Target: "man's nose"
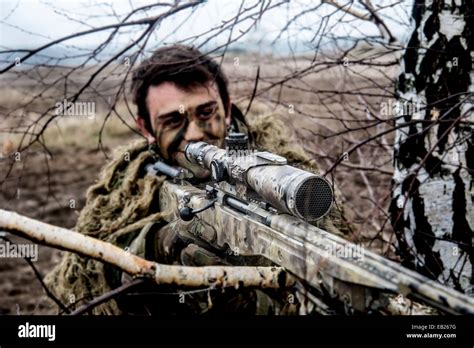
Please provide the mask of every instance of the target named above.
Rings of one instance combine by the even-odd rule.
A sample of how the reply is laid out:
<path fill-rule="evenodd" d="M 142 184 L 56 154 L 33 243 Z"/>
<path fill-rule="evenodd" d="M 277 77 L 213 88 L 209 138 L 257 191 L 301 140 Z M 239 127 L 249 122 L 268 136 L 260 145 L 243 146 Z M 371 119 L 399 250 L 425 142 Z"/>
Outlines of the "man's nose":
<path fill-rule="evenodd" d="M 190 141 L 199 141 L 203 140 L 205 135 L 201 128 L 197 125 L 195 121 L 191 121 L 187 128 L 186 132 L 184 136 L 184 139 L 189 142 Z"/>

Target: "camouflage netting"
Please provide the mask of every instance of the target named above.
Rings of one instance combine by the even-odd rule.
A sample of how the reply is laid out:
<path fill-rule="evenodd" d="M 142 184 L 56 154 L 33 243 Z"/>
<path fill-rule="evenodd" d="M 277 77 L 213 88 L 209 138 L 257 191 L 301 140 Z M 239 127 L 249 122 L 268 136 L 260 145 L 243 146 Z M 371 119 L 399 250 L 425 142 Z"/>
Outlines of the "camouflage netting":
<path fill-rule="evenodd" d="M 156 213 L 158 191 L 164 179 L 163 177 L 143 176 L 143 166 L 152 159 L 145 140 L 141 140 L 117 149 L 113 160 L 104 167 L 96 184 L 90 187 L 87 193 L 87 200 L 74 229 L 85 234 L 123 247 L 128 246 L 146 224 L 153 221 L 158 221 L 161 217 L 160 213 Z M 67 252 L 60 263 L 45 277 L 45 282 L 57 298 L 66 305 L 82 304 L 110 290 L 110 285 L 106 279 L 106 266 L 100 262 Z M 253 135 L 256 148 L 263 149 L 286 157 L 291 164 L 310 171 L 317 171 L 317 165 L 304 151 L 300 146 L 291 141 L 291 136 L 286 126 L 280 121 L 269 115 L 249 119 L 249 131 Z M 350 232 L 341 209 L 342 205 L 338 202 L 329 214 L 315 225 L 335 234 L 349 236 Z M 121 314 L 116 301 L 112 300 L 93 309 L 93 314 Z"/>

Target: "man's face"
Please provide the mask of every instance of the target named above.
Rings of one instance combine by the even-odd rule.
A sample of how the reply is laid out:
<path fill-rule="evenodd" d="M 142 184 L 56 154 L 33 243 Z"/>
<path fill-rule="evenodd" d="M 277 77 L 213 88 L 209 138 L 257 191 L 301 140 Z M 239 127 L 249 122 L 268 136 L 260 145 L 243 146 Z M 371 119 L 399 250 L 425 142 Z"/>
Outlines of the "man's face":
<path fill-rule="evenodd" d="M 194 166 L 190 169 L 190 163 L 185 159 L 184 150 L 187 143 L 195 141 L 204 141 L 223 148 L 227 126 L 230 122 L 230 115 L 226 118 L 223 104 L 215 84 L 209 84 L 205 86 L 198 86 L 188 91 L 181 89 L 171 82 L 166 82 L 156 86 L 149 86 L 146 101 L 154 134 L 145 134 L 150 141 L 156 141 L 161 151 L 162 156 L 171 163 L 181 166 L 185 166 L 193 172 L 196 177 L 205 178 L 209 176 L 209 172 L 201 168 Z"/>

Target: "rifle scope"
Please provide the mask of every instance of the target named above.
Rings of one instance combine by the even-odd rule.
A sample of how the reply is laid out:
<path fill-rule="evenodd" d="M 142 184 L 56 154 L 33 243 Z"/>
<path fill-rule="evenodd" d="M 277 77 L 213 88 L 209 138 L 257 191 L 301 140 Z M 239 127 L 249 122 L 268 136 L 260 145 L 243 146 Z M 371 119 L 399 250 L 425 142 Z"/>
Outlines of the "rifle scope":
<path fill-rule="evenodd" d="M 308 221 L 314 221 L 320 219 L 328 213 L 332 205 L 334 197 L 332 187 L 326 179 L 317 175 L 286 164 L 286 158 L 267 152 L 255 152 L 247 151 L 247 155 L 229 155 L 227 151 L 204 142 L 195 142 L 187 144 L 185 154 L 188 161 L 211 171 L 215 180 L 221 181 L 225 178 L 241 183 L 252 189 L 268 203 L 278 209 Z M 215 173 L 224 170 L 225 175 L 216 177 Z"/>

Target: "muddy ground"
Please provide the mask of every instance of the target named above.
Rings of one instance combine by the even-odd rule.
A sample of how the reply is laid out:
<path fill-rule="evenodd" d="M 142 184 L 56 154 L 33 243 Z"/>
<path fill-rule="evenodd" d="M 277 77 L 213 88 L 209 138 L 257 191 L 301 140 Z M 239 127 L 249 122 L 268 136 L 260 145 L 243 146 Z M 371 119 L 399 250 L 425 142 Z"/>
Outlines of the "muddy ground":
<path fill-rule="evenodd" d="M 105 162 L 104 154 L 100 151 L 82 150 L 78 149 L 72 156 L 71 152 L 56 153 L 52 158 L 48 158 L 48 167 L 46 163 L 46 158 L 43 152 L 33 153 L 15 165 L 8 181 L 3 184 L 0 194 L 0 208 L 10 210 L 52 224 L 69 228 L 75 225 L 78 213 L 84 204 L 86 189 L 93 183 L 101 165 Z M 28 263 L 23 258 L 2 258 L 0 264 L 0 314 L 57 314 L 57 307 L 49 302 L 41 285 Z M 51 270 L 60 259 L 62 252 L 45 246 L 38 246 L 38 258 L 34 265 L 42 275 Z M 32 243 L 29 241 L 10 234 L 6 237 L 12 242 L 21 243 Z M 3 175 L 12 159 L 2 158 L 1 168 Z M 27 162 L 22 169 L 23 160 Z M 0 243 L 6 243 L 3 239 Z"/>

